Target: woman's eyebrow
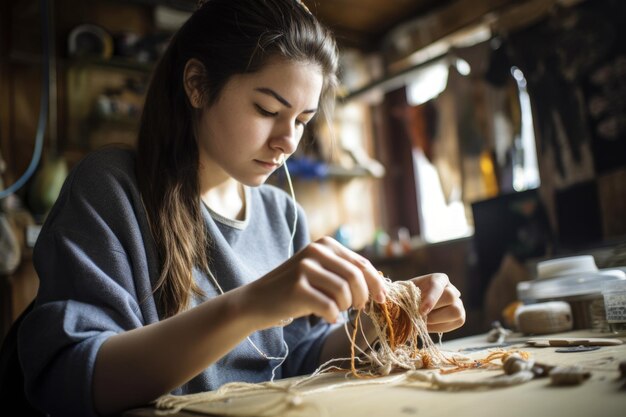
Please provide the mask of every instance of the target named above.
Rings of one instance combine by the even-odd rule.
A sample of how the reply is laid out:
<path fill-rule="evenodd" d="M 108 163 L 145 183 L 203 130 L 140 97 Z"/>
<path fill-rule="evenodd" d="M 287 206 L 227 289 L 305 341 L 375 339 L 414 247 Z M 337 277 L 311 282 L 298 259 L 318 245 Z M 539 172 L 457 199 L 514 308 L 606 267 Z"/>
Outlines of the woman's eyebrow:
<path fill-rule="evenodd" d="M 292 108 L 292 105 L 283 97 L 275 91 L 273 89 L 265 87 L 259 87 L 254 90 L 273 97 L 284 105 L 289 108 Z M 304 110 L 303 113 L 314 113 L 318 110 L 315 108 L 316 109 L 312 109 Z"/>

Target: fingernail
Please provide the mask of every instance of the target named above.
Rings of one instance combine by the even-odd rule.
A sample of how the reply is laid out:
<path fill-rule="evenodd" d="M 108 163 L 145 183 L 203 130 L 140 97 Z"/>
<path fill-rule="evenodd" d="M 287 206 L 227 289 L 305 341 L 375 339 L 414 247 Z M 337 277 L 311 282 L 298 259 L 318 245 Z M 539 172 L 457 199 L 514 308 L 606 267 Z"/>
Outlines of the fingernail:
<path fill-rule="evenodd" d="M 386 300 L 386 295 L 384 291 L 381 291 L 374 296 L 375 300 L 379 303 L 384 303 Z"/>

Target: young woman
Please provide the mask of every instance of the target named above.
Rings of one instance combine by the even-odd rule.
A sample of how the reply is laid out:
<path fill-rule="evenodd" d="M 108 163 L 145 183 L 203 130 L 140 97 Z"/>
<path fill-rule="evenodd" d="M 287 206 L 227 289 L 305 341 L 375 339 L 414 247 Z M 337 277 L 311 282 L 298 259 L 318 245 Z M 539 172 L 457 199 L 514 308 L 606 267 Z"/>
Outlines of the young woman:
<path fill-rule="evenodd" d="M 308 373 L 330 358 L 349 356 L 349 342 L 338 322 L 346 308 L 362 308 L 370 296 L 381 303 L 386 298 L 379 274 L 367 260 L 327 237 L 310 244 L 303 211 L 283 191 L 263 183 L 296 149 L 306 125 L 332 101 L 338 56 L 333 38 L 298 0 L 212 0 L 205 2 L 177 32 L 156 68 L 145 102 L 136 152 L 117 149 L 100 150 L 86 157 L 71 173 L 41 232 L 33 257 L 41 283 L 35 306 L 20 328 L 19 351 L 30 401 L 45 412 L 61 416 L 109 414 L 146 403 L 168 392 L 180 394 L 211 390 L 231 381 L 256 382 Z M 442 273 L 413 279 L 423 292 L 423 311 L 433 332 L 447 332 L 464 324 L 464 311 L 459 292 Z"/>

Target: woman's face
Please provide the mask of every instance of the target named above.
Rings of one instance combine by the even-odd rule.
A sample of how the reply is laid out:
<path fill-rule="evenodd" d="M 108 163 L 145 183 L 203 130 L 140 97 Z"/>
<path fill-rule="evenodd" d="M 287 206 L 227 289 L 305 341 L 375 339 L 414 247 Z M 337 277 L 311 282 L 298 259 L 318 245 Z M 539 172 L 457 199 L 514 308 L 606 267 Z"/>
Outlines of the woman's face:
<path fill-rule="evenodd" d="M 323 81 L 323 76 L 319 65 L 275 58 L 259 71 L 251 74 L 235 75 L 227 83 L 215 103 L 203 109 L 197 128 L 201 173 L 205 184 L 214 186 L 232 178 L 248 186 L 257 186 L 265 182 L 271 173 L 279 167 L 282 162 L 296 150 L 305 126 L 317 112 Z"/>

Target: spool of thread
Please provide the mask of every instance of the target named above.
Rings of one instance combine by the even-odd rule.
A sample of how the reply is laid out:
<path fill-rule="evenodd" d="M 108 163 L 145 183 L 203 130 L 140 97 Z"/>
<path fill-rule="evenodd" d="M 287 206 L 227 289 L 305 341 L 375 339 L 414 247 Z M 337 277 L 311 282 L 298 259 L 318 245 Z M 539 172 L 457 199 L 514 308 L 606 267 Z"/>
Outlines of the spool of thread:
<path fill-rule="evenodd" d="M 515 354 L 510 356 L 504 361 L 503 366 L 503 370 L 505 374 L 510 375 L 523 371 L 532 371 L 534 366 L 534 360 L 524 360 L 520 355 Z"/>
<path fill-rule="evenodd" d="M 591 376 L 591 372 L 585 371 L 581 366 L 570 366 L 566 367 L 556 367 L 550 371 L 550 377 L 552 385 L 560 386 L 571 385 L 579 385 Z"/>
<path fill-rule="evenodd" d="M 545 334 L 554 333 L 571 330 L 573 326 L 572 312 L 569 303 L 562 301 L 552 301 L 548 302 L 520 306 L 516 311 L 515 319 L 518 330 L 525 334 Z"/>

